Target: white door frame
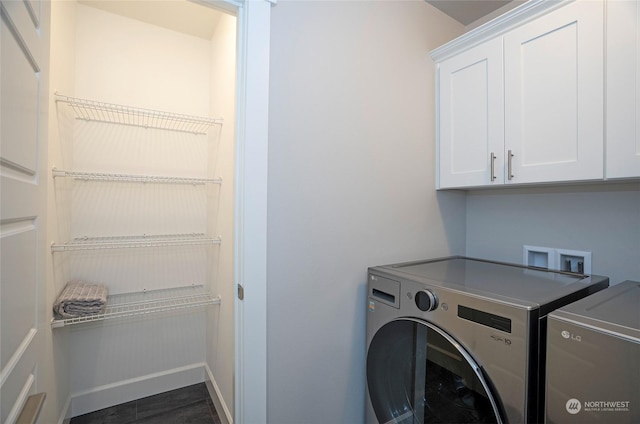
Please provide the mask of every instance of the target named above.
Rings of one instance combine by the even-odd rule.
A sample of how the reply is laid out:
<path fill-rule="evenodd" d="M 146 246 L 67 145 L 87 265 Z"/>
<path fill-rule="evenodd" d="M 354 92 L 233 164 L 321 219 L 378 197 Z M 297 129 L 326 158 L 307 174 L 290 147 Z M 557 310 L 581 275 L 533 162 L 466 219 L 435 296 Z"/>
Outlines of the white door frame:
<path fill-rule="evenodd" d="M 235 284 L 244 286 L 244 300 L 235 297 L 235 375 L 234 424 L 258 424 L 267 422 L 266 387 L 266 325 L 267 185 L 270 24 L 270 9 L 276 0 L 200 0 L 233 12 L 237 17 L 237 43 L 238 47 L 236 145 L 235 180 Z"/>
<path fill-rule="evenodd" d="M 267 423 L 266 388 L 266 301 L 267 210 L 268 113 L 269 93 L 270 8 L 272 4 L 265 0 L 247 0 L 238 12 L 238 91 L 236 151 L 235 270 L 236 282 L 244 287 L 244 299 L 235 298 L 235 410 L 234 423 L 239 424 Z"/>

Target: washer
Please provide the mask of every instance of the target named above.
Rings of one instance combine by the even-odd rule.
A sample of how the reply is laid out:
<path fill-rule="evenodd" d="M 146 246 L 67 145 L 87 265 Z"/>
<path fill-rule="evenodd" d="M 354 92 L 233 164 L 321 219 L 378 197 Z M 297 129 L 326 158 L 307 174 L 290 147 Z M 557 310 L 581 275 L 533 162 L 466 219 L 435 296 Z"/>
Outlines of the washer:
<path fill-rule="evenodd" d="M 549 314 L 547 339 L 546 423 L 640 423 L 640 281 L 624 281 L 589 297 L 568 305 Z"/>
<path fill-rule="evenodd" d="M 497 423 L 540 422 L 543 416 L 544 366 L 540 352 L 544 352 L 546 317 L 549 312 L 607 287 L 609 278 L 551 271 L 458 256 L 368 268 L 367 348 L 367 394 L 366 423 L 400 423 L 465 422 Z"/>

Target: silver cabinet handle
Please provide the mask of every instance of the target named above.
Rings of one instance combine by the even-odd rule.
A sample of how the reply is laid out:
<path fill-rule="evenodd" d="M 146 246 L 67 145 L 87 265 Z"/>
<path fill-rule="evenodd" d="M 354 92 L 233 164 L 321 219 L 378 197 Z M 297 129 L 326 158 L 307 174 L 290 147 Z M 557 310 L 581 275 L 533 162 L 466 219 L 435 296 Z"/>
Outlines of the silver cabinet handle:
<path fill-rule="evenodd" d="M 490 181 L 494 182 L 496 178 L 495 173 L 495 161 L 496 157 L 494 153 L 492 151 L 490 154 Z"/>
<path fill-rule="evenodd" d="M 508 180 L 513 180 L 511 179 L 515 176 L 512 173 L 512 159 L 514 156 L 511 150 L 508 150 Z"/>

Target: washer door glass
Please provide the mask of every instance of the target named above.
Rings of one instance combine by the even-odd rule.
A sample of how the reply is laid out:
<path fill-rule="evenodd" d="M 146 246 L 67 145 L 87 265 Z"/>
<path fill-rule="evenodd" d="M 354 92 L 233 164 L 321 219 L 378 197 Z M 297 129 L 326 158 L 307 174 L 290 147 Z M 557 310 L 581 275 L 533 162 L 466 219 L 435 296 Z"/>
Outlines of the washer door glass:
<path fill-rule="evenodd" d="M 378 330 L 370 344 L 367 359 L 367 380 L 370 399 L 379 422 L 408 424 L 431 423 L 502 423 L 497 404 L 479 367 L 462 347 L 444 331 L 427 322 L 410 319 L 399 319 L 388 323 Z"/>

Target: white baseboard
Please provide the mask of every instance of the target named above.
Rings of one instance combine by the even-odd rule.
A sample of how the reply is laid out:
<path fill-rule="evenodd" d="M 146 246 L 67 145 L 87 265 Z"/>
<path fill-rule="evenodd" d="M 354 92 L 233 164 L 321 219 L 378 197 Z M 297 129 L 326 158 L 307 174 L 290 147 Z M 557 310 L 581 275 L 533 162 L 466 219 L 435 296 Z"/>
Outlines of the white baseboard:
<path fill-rule="evenodd" d="M 70 415 L 71 397 L 70 395 L 66 400 L 65 404 L 63 407 L 61 415 L 58 421 L 58 424 L 69 424 L 71 419 Z"/>
<path fill-rule="evenodd" d="M 205 382 L 210 396 L 215 407 L 222 424 L 233 424 L 233 416 L 230 411 L 223 398 L 218 386 L 208 365 L 205 363 L 205 369 L 206 377 Z"/>
<path fill-rule="evenodd" d="M 210 380 L 210 373 L 205 363 L 199 363 L 147 375 L 106 385 L 71 394 L 71 418 L 80 415 L 156 394 L 206 381 L 205 376 Z"/>

